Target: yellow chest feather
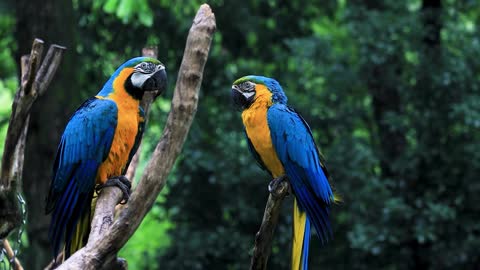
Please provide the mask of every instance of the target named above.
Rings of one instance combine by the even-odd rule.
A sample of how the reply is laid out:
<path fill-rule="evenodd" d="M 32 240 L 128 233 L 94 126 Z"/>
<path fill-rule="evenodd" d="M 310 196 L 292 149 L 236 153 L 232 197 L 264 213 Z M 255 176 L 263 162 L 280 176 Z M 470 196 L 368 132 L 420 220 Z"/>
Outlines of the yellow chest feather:
<path fill-rule="evenodd" d="M 242 116 L 243 123 L 245 127 L 247 135 L 268 170 L 272 173 L 273 177 L 279 177 L 285 173 L 283 166 L 278 158 L 272 143 L 270 131 L 267 120 L 267 112 L 269 104 L 269 97 L 262 98 L 262 96 L 256 98 L 256 100 L 249 108 L 243 111 Z M 259 96 L 259 92 L 257 89 L 257 96 Z"/>
<path fill-rule="evenodd" d="M 100 166 L 97 175 L 97 183 L 105 183 L 110 177 L 121 175 L 127 164 L 130 153 L 134 145 L 136 136 L 138 132 L 139 123 L 144 121 L 139 114 L 139 101 L 134 99 L 125 92 L 127 91 L 118 91 L 111 94 L 106 98 L 116 101 L 118 110 L 117 125 L 108 157 Z"/>

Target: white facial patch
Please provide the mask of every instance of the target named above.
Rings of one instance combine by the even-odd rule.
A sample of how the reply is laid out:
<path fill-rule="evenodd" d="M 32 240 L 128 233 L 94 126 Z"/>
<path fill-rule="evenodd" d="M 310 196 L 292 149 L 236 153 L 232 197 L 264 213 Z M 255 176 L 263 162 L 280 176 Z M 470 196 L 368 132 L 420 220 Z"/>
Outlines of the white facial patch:
<path fill-rule="evenodd" d="M 150 78 L 151 74 L 147 74 L 139 72 L 134 72 L 131 77 L 131 81 L 133 85 L 134 86 L 140 88 L 142 87 L 146 80 Z"/>
<path fill-rule="evenodd" d="M 253 96 L 254 94 L 255 96 L 255 92 L 245 92 L 247 93 L 242 93 L 243 96 L 248 99 L 249 98 Z"/>

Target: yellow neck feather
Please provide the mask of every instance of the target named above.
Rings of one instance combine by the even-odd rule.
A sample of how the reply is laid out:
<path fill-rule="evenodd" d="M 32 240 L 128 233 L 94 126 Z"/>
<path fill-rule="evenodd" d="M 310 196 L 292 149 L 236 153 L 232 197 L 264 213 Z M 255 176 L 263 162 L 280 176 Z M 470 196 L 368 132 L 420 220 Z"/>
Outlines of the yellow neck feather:
<path fill-rule="evenodd" d="M 284 174 L 284 169 L 276 154 L 272 144 L 270 130 L 268 126 L 267 115 L 267 110 L 272 104 L 271 98 L 272 94 L 264 85 L 257 85 L 255 99 L 252 105 L 242 113 L 242 118 L 246 131 L 248 137 L 252 143 L 255 149 L 260 156 L 267 169 L 272 173 L 273 177 L 277 177 Z"/>
<path fill-rule="evenodd" d="M 128 109 L 138 110 L 139 100 L 134 99 L 125 89 L 125 83 L 128 77 L 133 73 L 134 69 L 132 68 L 126 68 L 121 71 L 117 77 L 113 82 L 113 92 L 106 97 L 115 101 L 118 107 L 122 107 L 122 109 Z"/>

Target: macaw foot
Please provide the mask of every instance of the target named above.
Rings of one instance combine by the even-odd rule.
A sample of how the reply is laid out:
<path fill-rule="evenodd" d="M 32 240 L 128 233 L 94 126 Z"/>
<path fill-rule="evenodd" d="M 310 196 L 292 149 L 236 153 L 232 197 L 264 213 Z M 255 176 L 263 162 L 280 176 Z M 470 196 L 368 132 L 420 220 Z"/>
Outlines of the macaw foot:
<path fill-rule="evenodd" d="M 121 176 L 116 176 L 111 178 L 107 180 L 105 184 L 97 185 L 96 190 L 97 193 L 102 189 L 106 187 L 115 186 L 121 189 L 123 196 L 121 201 L 120 204 L 125 204 L 128 202 L 131 192 L 131 183 L 129 179 L 123 175 L 119 175 Z"/>
<path fill-rule="evenodd" d="M 286 175 L 282 175 L 282 176 L 275 178 L 269 183 L 268 188 L 269 192 L 273 195 L 276 196 L 278 196 L 284 191 L 281 189 L 286 188 L 287 188 L 287 194 L 285 195 L 288 195 L 292 193 L 292 191 L 288 181 L 288 177 Z"/>

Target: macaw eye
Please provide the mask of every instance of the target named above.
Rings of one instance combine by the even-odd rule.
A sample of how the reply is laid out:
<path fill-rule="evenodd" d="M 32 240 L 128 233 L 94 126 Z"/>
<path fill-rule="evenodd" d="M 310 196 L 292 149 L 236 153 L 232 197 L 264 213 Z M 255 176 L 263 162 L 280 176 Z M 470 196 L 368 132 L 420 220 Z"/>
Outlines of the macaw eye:
<path fill-rule="evenodd" d="M 155 65 L 153 63 L 143 62 L 139 64 L 135 67 L 135 69 L 138 73 L 139 72 L 146 74 L 151 73 L 154 71 L 155 71 Z"/>
<path fill-rule="evenodd" d="M 255 84 L 249 81 L 248 81 L 241 83 L 239 86 L 239 88 L 243 90 L 245 92 L 253 92 L 255 89 Z"/>

